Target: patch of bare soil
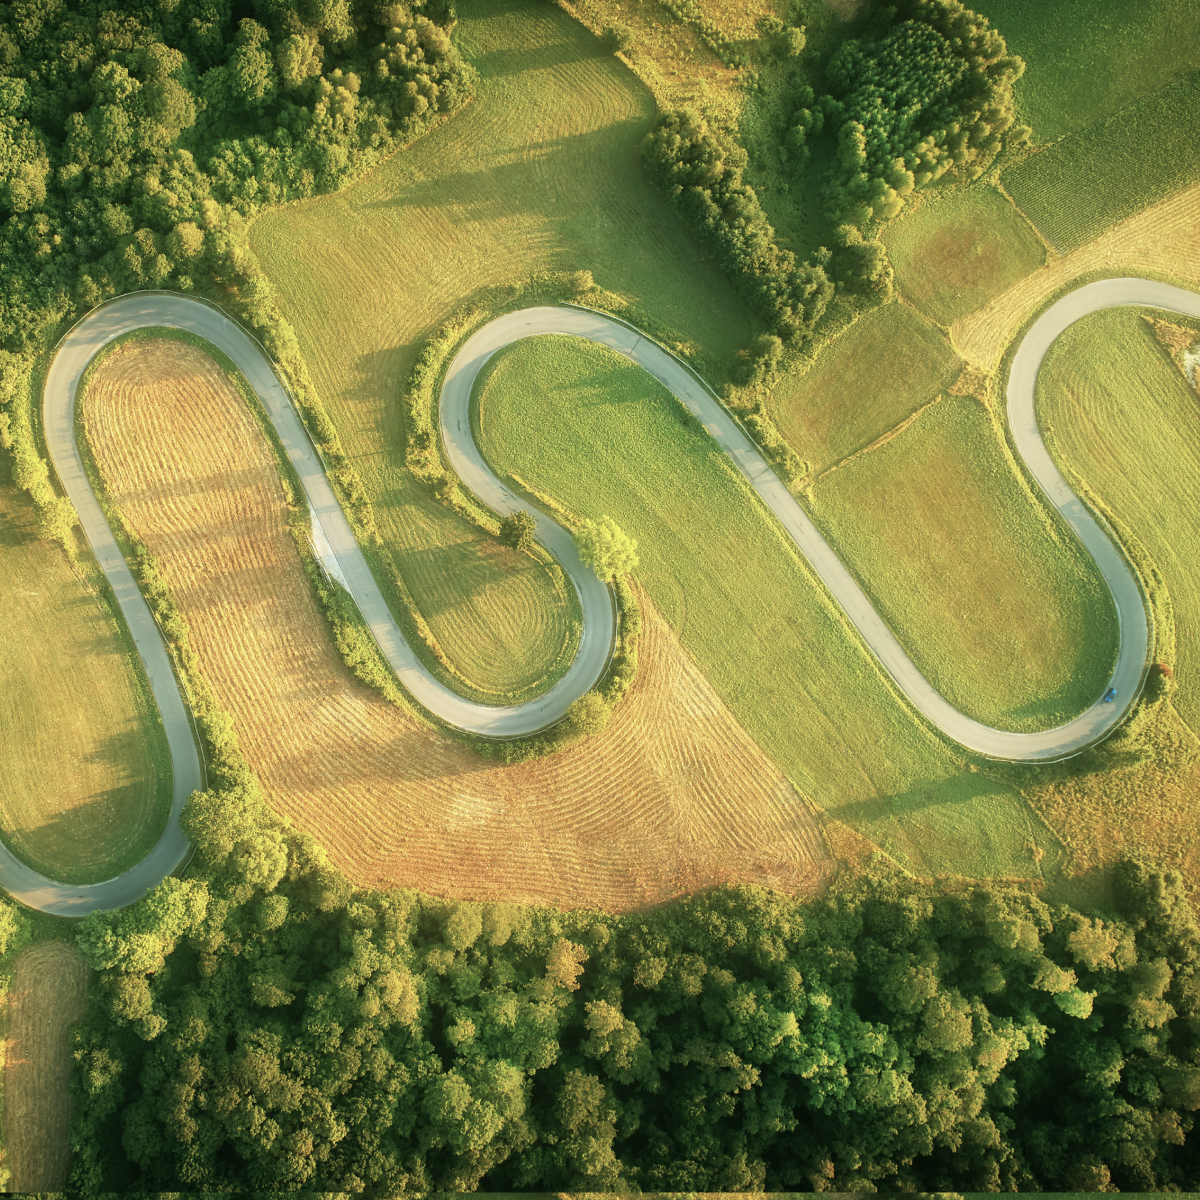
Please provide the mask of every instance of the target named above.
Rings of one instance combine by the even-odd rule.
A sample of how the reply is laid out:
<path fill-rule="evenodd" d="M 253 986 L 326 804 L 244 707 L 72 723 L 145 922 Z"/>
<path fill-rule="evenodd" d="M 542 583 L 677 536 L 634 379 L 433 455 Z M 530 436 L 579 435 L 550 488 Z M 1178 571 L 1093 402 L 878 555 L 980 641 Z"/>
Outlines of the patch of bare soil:
<path fill-rule="evenodd" d="M 318 838 L 338 864 L 363 886 L 399 885 L 448 896 L 630 910 L 721 883 L 758 882 L 796 893 L 814 891 L 826 880 L 832 865 L 808 806 L 732 717 L 648 602 L 638 677 L 603 735 L 536 763 L 502 767 L 405 716 L 352 678 L 333 647 L 287 530 L 283 492 L 268 447 L 240 398 L 210 358 L 180 342 L 138 341 L 116 351 L 96 373 L 87 402 L 88 435 L 113 499 L 150 548 L 190 628 L 203 673 L 232 715 L 244 751 L 275 808 Z"/>
<path fill-rule="evenodd" d="M 83 1013 L 86 996 L 88 969 L 71 943 L 47 940 L 31 945 L 16 958 L 14 977 L 8 996 L 8 1032 L 4 1078 L 4 1131 L 7 1150 L 8 1190 L 15 1192 L 45 1192 L 61 1188 L 66 1181 L 70 1155 L 69 1131 L 72 1111 L 68 1029 Z"/>

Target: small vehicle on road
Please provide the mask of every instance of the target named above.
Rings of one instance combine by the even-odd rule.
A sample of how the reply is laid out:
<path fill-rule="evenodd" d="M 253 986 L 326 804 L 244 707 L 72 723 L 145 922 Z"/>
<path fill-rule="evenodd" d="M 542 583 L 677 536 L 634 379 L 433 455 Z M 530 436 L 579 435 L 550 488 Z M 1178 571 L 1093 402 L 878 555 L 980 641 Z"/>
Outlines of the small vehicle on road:
<path fill-rule="evenodd" d="M 1104 695 L 1102 699 L 1102 703 L 1112 703 L 1115 699 L 1117 693 L 1115 687 L 1110 687 Z"/>

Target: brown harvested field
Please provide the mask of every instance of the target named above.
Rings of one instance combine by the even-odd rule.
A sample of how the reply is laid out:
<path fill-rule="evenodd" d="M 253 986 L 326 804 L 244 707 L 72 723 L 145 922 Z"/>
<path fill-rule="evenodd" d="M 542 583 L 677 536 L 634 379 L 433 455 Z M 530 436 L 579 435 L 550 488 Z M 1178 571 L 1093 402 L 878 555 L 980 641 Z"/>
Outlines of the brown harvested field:
<path fill-rule="evenodd" d="M 950 333 L 954 346 L 967 360 L 988 368 L 995 366 L 1024 321 L 1060 287 L 1088 273 L 1102 271 L 1111 274 L 1157 274 L 1166 270 L 1187 286 L 1200 286 L 1200 183 L 1124 221 L 1094 241 L 1065 256 L 1053 256 L 1047 265 L 1026 277 L 979 310 L 953 323 Z"/>
<path fill-rule="evenodd" d="M 42 1192 L 57 1190 L 65 1184 L 70 1154 L 69 1130 L 71 1117 L 70 1057 L 66 1031 L 82 1015 L 86 997 L 88 970 L 72 944 L 55 940 L 33 943 L 18 956 L 8 996 L 8 1030 L 4 1076 L 4 1131 L 7 1154 L 6 1167 L 12 1172 L 7 1189 L 13 1192 Z"/>
<path fill-rule="evenodd" d="M 97 370 L 87 402 L 88 436 L 113 498 L 154 554 L 187 621 L 206 677 L 233 716 L 242 747 L 277 810 L 317 837 L 337 863 L 362 885 L 404 885 L 435 894 L 629 910 L 722 882 L 757 881 L 798 893 L 818 888 L 832 867 L 807 805 L 729 714 L 649 605 L 638 678 L 603 736 L 536 763 L 503 768 L 412 720 L 354 681 L 333 648 L 288 534 L 282 489 L 267 444 L 234 389 L 207 356 L 178 342 L 146 340 L 122 346 Z"/>

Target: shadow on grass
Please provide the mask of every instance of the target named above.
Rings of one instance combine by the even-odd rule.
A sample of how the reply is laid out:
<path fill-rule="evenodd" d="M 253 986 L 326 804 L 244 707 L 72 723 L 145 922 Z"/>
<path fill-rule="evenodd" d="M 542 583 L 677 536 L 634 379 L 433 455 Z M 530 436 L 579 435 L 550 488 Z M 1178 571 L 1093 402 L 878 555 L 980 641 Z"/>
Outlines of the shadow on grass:
<path fill-rule="evenodd" d="M 883 820 L 932 808 L 968 804 L 994 793 L 1004 785 L 980 775 L 951 777 L 918 785 L 906 792 L 895 795 L 858 800 L 839 805 L 825 810 L 829 817 L 852 825 Z"/>
<path fill-rule="evenodd" d="M 485 86 L 488 80 L 509 76 L 523 75 L 605 56 L 599 40 L 595 40 L 594 47 L 581 39 L 573 41 L 566 40 L 549 44 L 542 42 L 530 46 L 510 47 L 489 51 L 469 58 L 470 63 L 478 71 Z M 514 11 L 524 5 L 507 6 Z"/>
<path fill-rule="evenodd" d="M 649 180 L 644 177 L 638 157 L 638 146 L 653 122 L 649 114 L 643 117 L 615 121 L 599 129 L 547 139 L 520 140 L 521 130 L 513 130 L 511 144 L 495 150 L 475 168 L 449 172 L 441 170 L 432 178 L 404 180 L 392 194 L 362 203 L 362 209 L 408 208 L 438 210 L 439 218 L 455 225 L 516 216 L 537 216 L 562 221 L 574 217 L 593 217 L 609 193 L 626 197 L 632 173 L 651 199 Z M 597 164 L 606 160 L 612 168 L 602 176 L 598 175 Z M 553 171 L 537 166 L 552 160 L 559 164 Z M 583 229 L 584 240 L 594 240 L 595 232 Z M 579 164 L 575 170 L 563 164 Z"/>
<path fill-rule="evenodd" d="M 406 580 L 445 580 L 445 586 L 421 589 L 421 606 L 427 620 L 452 612 L 492 587 L 501 586 L 513 576 L 530 572 L 545 573 L 546 567 L 524 554 L 519 554 L 499 546 L 494 538 L 481 536 L 429 549 L 392 549 L 390 556 L 392 562 Z M 495 561 L 502 556 L 503 562 Z"/>
<path fill-rule="evenodd" d="M 164 831 L 169 811 L 169 798 L 161 804 L 148 791 L 146 779 L 137 779 L 103 790 L 90 796 L 63 809 L 17 827 L 14 832 L 5 834 L 4 842 L 17 857 L 37 871 L 62 882 L 78 884 L 100 882 L 130 869 L 147 854 Z M 88 756 L 88 760 L 120 764 L 128 760 L 125 738 L 107 738 L 103 747 Z M 135 813 L 143 819 L 134 825 L 126 818 Z"/>

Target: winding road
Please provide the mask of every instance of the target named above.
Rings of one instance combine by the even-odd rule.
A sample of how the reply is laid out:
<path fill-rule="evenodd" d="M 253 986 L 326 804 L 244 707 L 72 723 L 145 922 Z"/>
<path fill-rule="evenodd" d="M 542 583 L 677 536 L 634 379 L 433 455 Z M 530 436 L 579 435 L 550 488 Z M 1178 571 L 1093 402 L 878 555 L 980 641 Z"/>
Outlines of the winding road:
<path fill-rule="evenodd" d="M 431 713 L 454 727 L 498 738 L 533 732 L 562 718 L 571 702 L 589 690 L 603 674 L 612 646 L 615 617 L 609 590 L 580 560 L 569 532 L 538 511 L 536 539 L 559 560 L 578 592 L 584 618 L 580 645 L 572 667 L 550 691 L 530 703 L 504 708 L 468 701 L 446 687 L 420 663 L 392 617 L 296 411 L 262 347 L 214 305 L 173 293 L 142 292 L 119 298 L 88 314 L 62 339 L 44 383 L 44 419 L 49 454 L 135 640 L 166 731 L 174 769 L 173 803 L 163 837 L 141 863 L 116 878 L 90 885 L 62 885 L 31 870 L 0 844 L 0 886 L 34 909 L 75 916 L 130 904 L 183 864 L 191 848 L 178 823 L 184 802 L 202 783 L 202 766 L 185 704 L 158 627 L 128 568 L 87 479 L 75 438 L 75 393 L 88 362 L 111 340 L 142 327 L 183 329 L 211 342 L 233 360 L 260 398 L 304 487 L 312 512 L 314 545 L 350 591 L 402 685 Z M 1200 294 L 1138 278 L 1115 278 L 1081 286 L 1050 307 L 1026 333 L 1012 362 L 1006 402 L 1014 443 L 1030 472 L 1095 560 L 1115 599 L 1120 625 L 1120 653 L 1109 685 L 1117 689 L 1118 704 L 1095 704 L 1064 726 L 1038 733 L 1011 733 L 975 722 L 948 704 L 922 676 L 854 579 L 731 415 L 688 366 L 630 326 L 599 312 L 578 308 L 536 307 L 501 316 L 477 332 L 459 349 L 446 374 L 440 405 L 441 430 L 448 457 L 466 486 L 500 514 L 530 507 L 490 471 L 473 440 L 469 416 L 472 385 L 495 352 L 524 337 L 563 333 L 606 345 L 650 372 L 697 416 L 785 528 L 903 694 L 937 728 L 972 751 L 1002 759 L 1046 763 L 1076 753 L 1114 729 L 1135 699 L 1147 665 L 1151 640 L 1141 588 L 1125 556 L 1056 469 L 1038 432 L 1033 399 L 1038 369 L 1052 342 L 1077 319 L 1103 308 L 1137 304 L 1200 318 Z"/>

